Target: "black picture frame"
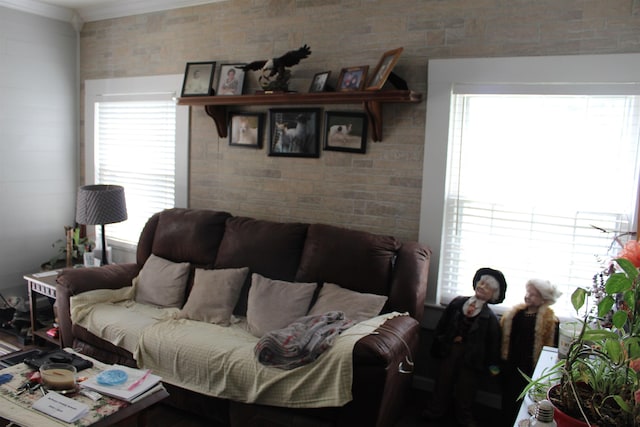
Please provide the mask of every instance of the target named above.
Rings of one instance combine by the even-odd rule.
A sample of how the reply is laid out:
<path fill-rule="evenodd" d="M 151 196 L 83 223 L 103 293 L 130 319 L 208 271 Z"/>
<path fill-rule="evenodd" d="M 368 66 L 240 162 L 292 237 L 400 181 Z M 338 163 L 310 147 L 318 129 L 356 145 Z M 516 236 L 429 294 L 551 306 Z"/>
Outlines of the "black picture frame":
<path fill-rule="evenodd" d="M 327 89 L 327 85 L 331 72 L 332 71 L 326 71 L 320 72 L 315 74 L 312 80 L 309 90 L 310 93 L 319 92 L 323 92 Z"/>
<path fill-rule="evenodd" d="M 366 90 L 381 90 L 397 62 L 404 48 L 402 47 L 387 51 L 383 54 L 374 71 L 368 84 Z"/>
<path fill-rule="evenodd" d="M 338 79 L 337 90 L 342 91 L 358 91 L 363 89 L 366 81 L 369 65 L 364 66 L 350 67 L 342 69 Z"/>
<path fill-rule="evenodd" d="M 367 115 L 359 112 L 341 112 L 329 111 L 325 112 L 324 129 L 324 150 L 358 153 L 366 153 L 368 125 Z"/>
<path fill-rule="evenodd" d="M 302 157 L 317 158 L 320 154 L 319 144 L 320 138 L 320 118 L 321 110 L 318 108 L 278 108 L 269 110 L 269 124 L 270 128 L 269 149 L 269 156 L 296 157 Z"/>
<path fill-rule="evenodd" d="M 264 113 L 236 112 L 232 112 L 228 114 L 228 138 L 230 146 L 234 146 L 259 149 L 262 148 L 264 119 Z"/>
<path fill-rule="evenodd" d="M 190 62 L 186 64 L 185 72 L 181 95 L 182 97 L 197 96 L 208 96 L 214 94 L 213 83 L 213 79 L 215 74 L 216 62 L 211 61 L 209 62 Z"/>
<path fill-rule="evenodd" d="M 247 64 L 241 63 L 243 64 L 222 64 L 219 73 L 219 78 L 216 95 L 222 96 L 227 95 L 242 95 L 245 77 L 245 72 L 243 68 L 241 68 Z M 232 79 L 228 79 L 231 75 L 233 73 Z"/>

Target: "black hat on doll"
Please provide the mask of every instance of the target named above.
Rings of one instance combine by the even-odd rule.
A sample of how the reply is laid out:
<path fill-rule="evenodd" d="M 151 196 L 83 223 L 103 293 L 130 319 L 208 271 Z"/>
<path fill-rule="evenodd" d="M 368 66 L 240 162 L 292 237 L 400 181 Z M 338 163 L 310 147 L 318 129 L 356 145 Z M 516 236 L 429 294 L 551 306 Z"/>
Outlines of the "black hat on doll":
<path fill-rule="evenodd" d="M 498 297 L 488 302 L 494 304 L 498 304 L 504 301 L 506 294 L 507 285 L 506 280 L 502 272 L 498 270 L 493 269 L 489 268 L 480 268 L 475 274 L 473 280 L 473 289 L 475 290 L 477 284 L 482 276 L 488 275 L 494 278 L 498 283 L 500 287 L 500 291 Z"/>

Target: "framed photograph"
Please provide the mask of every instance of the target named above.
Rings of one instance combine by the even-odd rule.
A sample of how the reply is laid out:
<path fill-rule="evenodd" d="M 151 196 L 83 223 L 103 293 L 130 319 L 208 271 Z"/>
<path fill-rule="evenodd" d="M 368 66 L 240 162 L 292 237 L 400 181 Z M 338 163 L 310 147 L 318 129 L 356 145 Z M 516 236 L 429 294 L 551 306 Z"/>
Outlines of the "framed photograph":
<path fill-rule="evenodd" d="M 364 86 L 366 79 L 369 66 L 360 66 L 358 67 L 343 68 L 338 79 L 338 90 L 342 91 L 357 90 L 361 90 Z"/>
<path fill-rule="evenodd" d="M 315 74 L 310 87 L 309 92 L 324 92 L 327 87 L 327 83 L 331 73 L 331 71 L 326 71 Z"/>
<path fill-rule="evenodd" d="M 269 156 L 306 157 L 319 157 L 319 140 L 320 109 L 293 109 L 269 109 L 269 116 L 270 133 L 269 146 Z"/>
<path fill-rule="evenodd" d="M 349 152 L 358 153 L 366 153 L 368 123 L 366 114 L 357 112 L 325 112 L 324 139 L 324 150 Z"/>
<path fill-rule="evenodd" d="M 181 97 L 193 96 L 208 96 L 214 93 L 212 85 L 215 72 L 216 62 L 192 62 L 186 64 L 186 67 Z"/>
<path fill-rule="evenodd" d="M 229 128 L 228 133 L 230 146 L 239 146 L 253 148 L 262 148 L 264 114 L 257 113 L 233 112 L 229 114 L 228 124 Z"/>
<path fill-rule="evenodd" d="M 220 74 L 217 91 L 217 95 L 241 95 L 242 93 L 245 75 L 245 71 L 241 67 L 247 64 L 225 64 L 221 66 L 219 76 Z"/>
<path fill-rule="evenodd" d="M 404 48 L 401 47 L 396 49 L 385 52 L 382 56 L 374 71 L 366 89 L 369 90 L 378 90 L 382 88 L 393 68 L 396 64 Z"/>

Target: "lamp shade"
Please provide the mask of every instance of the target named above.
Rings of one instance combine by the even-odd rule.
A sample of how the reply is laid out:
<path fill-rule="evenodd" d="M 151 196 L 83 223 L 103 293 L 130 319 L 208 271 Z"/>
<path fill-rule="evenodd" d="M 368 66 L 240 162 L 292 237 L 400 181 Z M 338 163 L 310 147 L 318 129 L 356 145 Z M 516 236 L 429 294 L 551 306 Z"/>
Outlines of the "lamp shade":
<path fill-rule="evenodd" d="M 80 224 L 91 225 L 116 223 L 128 219 L 125 199 L 124 188 L 118 185 L 87 185 L 79 188 L 77 193 L 76 222 Z"/>

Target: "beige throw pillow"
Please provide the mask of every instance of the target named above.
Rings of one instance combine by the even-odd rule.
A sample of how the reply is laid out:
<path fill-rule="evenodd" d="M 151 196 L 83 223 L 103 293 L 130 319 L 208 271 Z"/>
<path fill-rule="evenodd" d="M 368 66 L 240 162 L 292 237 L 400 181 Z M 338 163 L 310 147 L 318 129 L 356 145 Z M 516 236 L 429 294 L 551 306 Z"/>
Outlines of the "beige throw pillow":
<path fill-rule="evenodd" d="M 305 315 L 308 309 L 316 287 L 315 283 L 296 283 L 269 279 L 255 273 L 252 276 L 252 281 L 248 296 L 247 319 L 249 330 L 255 337 L 262 337 L 265 333 L 275 330 L 284 328 L 289 325 L 295 320 Z"/>
<path fill-rule="evenodd" d="M 331 283 L 325 283 L 321 289 L 317 299 L 314 305 L 307 315 L 321 315 L 330 311 L 340 311 L 345 312 L 345 318 L 358 322 L 371 318 L 379 314 L 387 300 L 387 296 L 372 294 L 362 293 L 350 290 Z"/>
<path fill-rule="evenodd" d="M 194 284 L 192 288 L 187 301 L 182 309 L 178 314 L 176 318 L 184 318 L 226 326 L 230 324 L 231 315 L 239 297 L 244 282 L 249 271 L 248 267 L 233 269 L 214 269 L 210 270 L 200 269 L 195 270 Z"/>
<path fill-rule="evenodd" d="M 144 303 L 162 307 L 181 307 L 184 301 L 186 287 L 189 275 L 190 264 L 187 262 L 175 263 L 160 257 L 151 254 L 145 263 L 140 272 L 133 282 L 136 289 L 135 301 L 139 303 Z"/>

